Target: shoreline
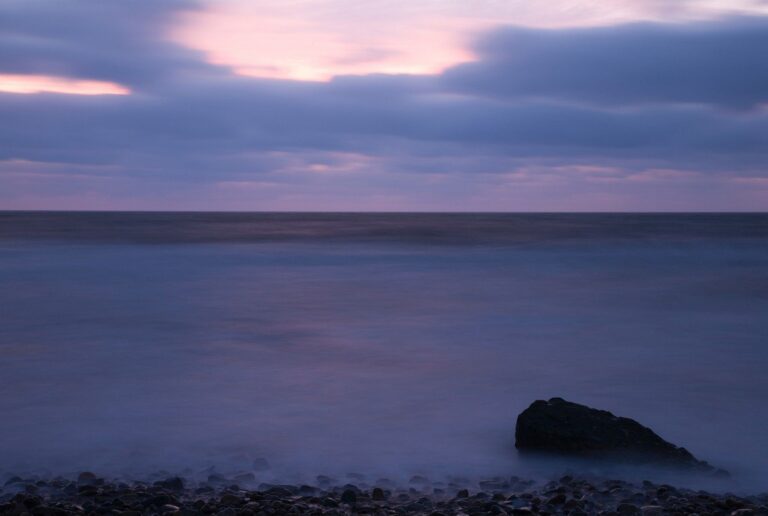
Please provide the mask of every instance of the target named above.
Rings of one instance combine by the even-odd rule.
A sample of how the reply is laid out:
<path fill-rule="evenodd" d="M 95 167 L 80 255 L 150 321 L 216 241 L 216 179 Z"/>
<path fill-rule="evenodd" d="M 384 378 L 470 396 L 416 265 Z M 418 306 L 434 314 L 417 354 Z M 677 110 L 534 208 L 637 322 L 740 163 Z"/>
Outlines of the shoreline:
<path fill-rule="evenodd" d="M 415 476 L 406 484 L 397 484 L 386 479 L 368 482 L 361 476 L 350 475 L 344 482 L 321 475 L 311 484 L 300 485 L 259 483 L 253 473 L 229 477 L 213 474 L 204 481 L 193 481 L 177 476 L 155 481 L 124 481 L 102 478 L 90 472 L 82 472 L 77 479 L 9 477 L 0 488 L 0 514 L 60 515 L 71 514 L 123 514 L 127 516 L 162 514 L 216 514 L 222 516 L 234 516 L 244 514 L 308 514 L 327 515 L 361 514 L 466 515 L 495 514 L 503 515 L 545 514 L 579 516 L 594 514 L 606 515 L 727 514 L 735 516 L 768 515 L 768 494 L 740 495 L 682 488 L 650 481 L 635 482 L 568 475 L 545 482 L 512 477 L 497 477 L 477 482 L 462 481 L 432 482 L 425 477 Z"/>

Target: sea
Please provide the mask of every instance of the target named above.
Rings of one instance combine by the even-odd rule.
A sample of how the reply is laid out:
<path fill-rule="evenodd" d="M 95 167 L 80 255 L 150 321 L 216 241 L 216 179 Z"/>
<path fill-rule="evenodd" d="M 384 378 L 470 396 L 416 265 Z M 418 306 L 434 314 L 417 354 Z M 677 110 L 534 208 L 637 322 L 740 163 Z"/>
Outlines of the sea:
<path fill-rule="evenodd" d="M 263 470 L 274 478 L 311 479 L 317 474 L 475 476 L 535 474 L 541 466 L 521 459 L 514 448 L 515 417 L 534 400 L 561 397 L 635 419 L 697 456 L 729 471 L 743 486 L 768 489 L 768 214 L 226 213 L 112 212 L 0 212 L 0 472 L 66 473 L 85 469 L 117 475 Z"/>

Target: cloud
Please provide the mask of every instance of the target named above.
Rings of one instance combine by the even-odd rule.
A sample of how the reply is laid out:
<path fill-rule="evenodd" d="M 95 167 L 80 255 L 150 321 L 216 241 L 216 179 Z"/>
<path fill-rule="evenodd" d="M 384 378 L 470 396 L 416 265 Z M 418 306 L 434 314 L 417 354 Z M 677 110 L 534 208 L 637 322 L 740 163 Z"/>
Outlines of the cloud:
<path fill-rule="evenodd" d="M 478 61 L 439 74 L 338 76 L 327 82 L 263 79 L 239 76 L 228 68 L 207 64 L 203 55 L 169 41 L 164 35 L 177 15 L 196 5 L 182 0 L 121 2 L 11 0 L 0 5 L 0 74 L 39 74 L 108 82 L 130 87 L 130 95 L 0 94 L 0 207 L 22 207 L 65 196 L 59 206 L 73 207 L 79 190 L 89 206 L 109 205 L 103 197 L 116 198 L 115 206 L 241 209 L 249 207 L 293 209 L 361 207 L 374 198 L 400 209 L 429 206 L 434 209 L 493 207 L 497 209 L 584 208 L 611 193 L 617 207 L 634 196 L 637 207 L 656 199 L 653 189 L 666 184 L 669 209 L 676 195 L 689 206 L 714 207 L 717 196 L 731 191 L 732 201 L 718 200 L 718 207 L 744 202 L 731 188 L 748 189 L 753 182 L 732 182 L 739 177 L 760 178 L 768 175 L 768 110 L 758 105 L 765 100 L 765 67 L 745 41 L 763 42 L 765 20 L 735 20 L 677 25 L 636 25 L 560 30 L 505 28 L 486 34 L 478 43 Z M 694 81 L 677 72 L 665 51 L 680 60 L 679 68 L 701 74 Z M 641 85 L 627 83 L 624 73 L 643 78 Z M 748 205 L 753 208 L 766 199 L 764 195 Z M 713 75 L 708 84 L 701 75 Z"/>
<path fill-rule="evenodd" d="M 500 98 L 541 98 L 599 105 L 629 105 L 655 103 L 702 103 L 734 108 L 749 108 L 768 101 L 768 62 L 765 58 L 765 50 L 768 46 L 768 18 L 742 18 L 722 21 L 676 24 L 643 23 L 593 28 L 549 30 L 508 27 L 491 32 L 476 43 L 479 61 L 455 66 L 443 75 L 446 87 L 471 94 L 479 94 Z"/>
<path fill-rule="evenodd" d="M 133 0 L 126 2 L 115 0 L 92 1 L 76 0 L 4 0 L 0 5 L 0 71 L 9 74 L 25 74 L 107 81 L 135 88 L 146 87 L 168 75 L 184 73 L 192 76 L 215 72 L 216 68 L 204 61 L 200 53 L 168 42 L 164 35 L 179 12 L 196 9 L 196 0 Z"/>

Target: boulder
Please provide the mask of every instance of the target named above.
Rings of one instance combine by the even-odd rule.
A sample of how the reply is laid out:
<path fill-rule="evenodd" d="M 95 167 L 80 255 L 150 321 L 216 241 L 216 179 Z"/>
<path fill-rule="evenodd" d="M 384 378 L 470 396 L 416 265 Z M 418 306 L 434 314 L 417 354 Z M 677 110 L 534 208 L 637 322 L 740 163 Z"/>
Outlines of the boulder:
<path fill-rule="evenodd" d="M 600 458 L 637 463 L 653 464 L 704 471 L 716 471 L 711 465 L 697 459 L 684 448 L 676 446 L 664 440 L 650 429 L 629 418 L 616 416 L 610 412 L 567 401 L 561 398 L 553 398 L 547 401 L 539 400 L 534 402 L 517 417 L 515 447 L 522 452 L 534 452 L 590 458 Z"/>

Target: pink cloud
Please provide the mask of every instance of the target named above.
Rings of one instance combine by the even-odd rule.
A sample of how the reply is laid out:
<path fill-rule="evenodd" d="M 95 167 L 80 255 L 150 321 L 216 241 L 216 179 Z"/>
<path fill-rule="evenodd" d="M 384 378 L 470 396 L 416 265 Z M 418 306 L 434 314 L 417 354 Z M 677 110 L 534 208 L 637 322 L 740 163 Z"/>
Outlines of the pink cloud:
<path fill-rule="evenodd" d="M 23 94 L 50 93 L 56 93 L 80 95 L 127 95 L 131 93 L 130 89 L 115 83 L 102 81 L 86 80 L 40 75 L 6 74 L 0 74 L 0 92 Z"/>
<path fill-rule="evenodd" d="M 203 52 L 211 63 L 230 67 L 238 74 L 250 76 L 324 81 L 338 75 L 379 73 L 398 74 L 432 74 L 473 58 L 467 43 L 475 33 L 502 24 L 549 28 L 606 25 L 636 21 L 673 21 L 707 18 L 736 13 L 768 13 L 768 7 L 758 0 L 708 0 L 695 2 L 679 0 L 617 0 L 608 4 L 575 0 L 555 0 L 548 2 L 531 2 L 527 0 L 487 0 L 480 2 L 416 2 L 401 0 L 373 3 L 363 3 L 351 0 L 295 0 L 290 2 L 231 0 L 227 2 L 208 2 L 203 9 L 186 12 L 181 16 L 170 36 L 174 41 Z"/>

